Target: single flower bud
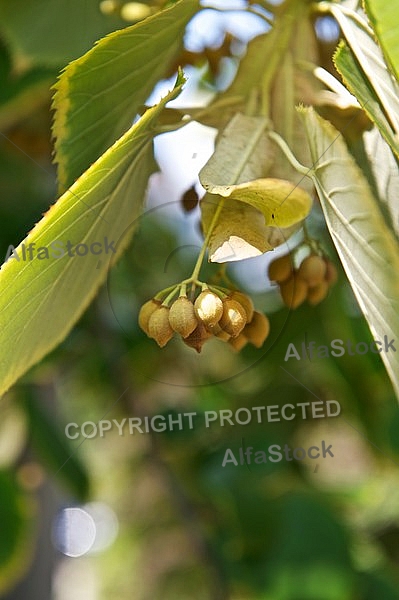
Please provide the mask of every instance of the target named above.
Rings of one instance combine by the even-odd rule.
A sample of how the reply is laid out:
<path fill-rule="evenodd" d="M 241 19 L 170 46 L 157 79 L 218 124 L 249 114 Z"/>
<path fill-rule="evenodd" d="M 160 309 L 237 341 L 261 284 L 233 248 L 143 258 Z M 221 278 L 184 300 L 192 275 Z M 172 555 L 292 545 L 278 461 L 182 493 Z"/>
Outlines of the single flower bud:
<path fill-rule="evenodd" d="M 220 327 L 233 338 L 238 336 L 244 328 L 247 321 L 245 310 L 241 304 L 235 300 L 229 298 L 223 299 L 223 313 L 219 323 Z"/>
<path fill-rule="evenodd" d="M 338 278 L 338 272 L 336 266 L 329 259 L 325 259 L 326 264 L 326 268 L 325 281 L 330 285 L 328 286 L 332 286 L 337 282 Z"/>
<path fill-rule="evenodd" d="M 247 344 L 248 340 L 244 333 L 240 333 L 236 338 L 231 338 L 228 342 L 231 347 L 237 352 L 241 351 Z"/>
<path fill-rule="evenodd" d="M 268 336 L 270 332 L 270 324 L 269 320 L 265 314 L 255 311 L 251 323 L 247 324 L 244 329 L 241 335 L 244 335 L 250 343 L 254 345 L 255 347 L 260 348 Z"/>
<path fill-rule="evenodd" d="M 308 303 L 313 306 L 317 305 L 323 300 L 324 300 L 328 293 L 329 285 L 326 281 L 323 281 L 316 286 L 309 288 L 307 298 Z"/>
<path fill-rule="evenodd" d="M 211 327 L 217 324 L 222 316 L 223 312 L 223 304 L 221 299 L 214 293 L 206 289 L 205 291 L 201 292 L 195 301 L 194 306 L 195 312 L 197 316 L 206 327 L 211 326 Z"/>
<path fill-rule="evenodd" d="M 251 298 L 247 295 L 241 292 L 237 291 L 233 291 L 228 297 L 235 300 L 241 304 L 245 310 L 247 319 L 247 323 L 250 323 L 253 317 L 254 311 L 254 305 Z"/>
<path fill-rule="evenodd" d="M 217 324 L 213 326 L 208 326 L 206 327 L 207 331 L 219 339 L 223 340 L 221 341 L 226 341 L 230 340 L 231 336 L 231 335 L 222 329 L 219 324 Z"/>
<path fill-rule="evenodd" d="M 139 312 L 138 318 L 138 322 L 141 329 L 148 335 L 149 335 L 148 327 L 148 323 L 151 316 L 156 309 L 160 307 L 161 301 L 157 300 L 153 298 L 145 303 L 141 308 Z"/>
<path fill-rule="evenodd" d="M 199 197 L 194 185 L 185 191 L 181 198 L 181 204 L 184 211 L 188 213 L 194 210 L 197 206 L 199 202 Z"/>
<path fill-rule="evenodd" d="M 193 304 L 186 296 L 181 296 L 170 306 L 169 318 L 169 322 L 173 330 L 178 333 L 184 338 L 188 337 L 194 330 L 197 327 L 198 323 Z"/>
<path fill-rule="evenodd" d="M 151 315 L 148 323 L 149 337 L 153 338 L 157 343 L 160 347 L 164 347 L 170 340 L 173 336 L 174 332 L 170 325 L 169 320 L 169 308 L 165 306 L 161 305 Z"/>
<path fill-rule="evenodd" d="M 285 304 L 290 308 L 295 309 L 304 302 L 307 296 L 308 290 L 308 286 L 306 282 L 294 275 L 280 285 L 280 290 L 282 298 Z"/>
<path fill-rule="evenodd" d="M 322 282 L 326 274 L 327 267 L 325 262 L 323 258 L 319 256 L 315 255 L 311 255 L 304 259 L 304 260 L 301 264 L 298 271 L 298 277 L 302 279 L 307 282 L 310 287 L 313 287 L 317 285 Z"/>
<path fill-rule="evenodd" d="M 269 264 L 268 273 L 269 278 L 271 281 L 275 281 L 279 283 L 283 282 L 289 279 L 293 272 L 293 263 L 291 255 L 287 253 L 287 255 L 280 257 L 273 261 Z"/>
<path fill-rule="evenodd" d="M 205 326 L 200 322 L 194 331 L 190 335 L 185 338 L 183 338 L 183 342 L 188 346 L 195 349 L 199 353 L 200 353 L 204 344 L 208 339 L 212 337 L 212 334 L 206 330 Z"/>

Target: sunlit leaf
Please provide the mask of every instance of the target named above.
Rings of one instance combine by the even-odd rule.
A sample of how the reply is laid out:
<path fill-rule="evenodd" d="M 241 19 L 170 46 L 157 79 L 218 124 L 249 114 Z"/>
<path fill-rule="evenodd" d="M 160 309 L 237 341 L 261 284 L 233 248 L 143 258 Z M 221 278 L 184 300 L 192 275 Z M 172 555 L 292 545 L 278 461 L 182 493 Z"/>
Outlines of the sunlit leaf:
<path fill-rule="evenodd" d="M 179 94 L 183 82 L 180 77 L 178 86 L 156 106 L 148 110 L 141 119 L 100 158 L 52 207 L 16 249 L 19 260 L 10 257 L 0 270 L 0 393 L 4 392 L 25 372 L 63 339 L 89 304 L 106 277 L 109 265 L 123 252 L 133 232 L 131 225 L 140 213 L 149 176 L 156 168 L 153 156 L 152 129 L 157 117 L 167 102 Z M 23 260 L 23 244 L 47 248 L 47 253 L 33 254 L 33 260 Z M 69 255 L 68 241 L 74 246 L 80 243 L 86 244 L 87 252 L 84 256 Z M 92 243 L 101 244 L 101 256 L 88 251 Z M 49 252 L 52 242 L 63 242 L 53 252 Z M 124 232 L 123 243 L 118 243 Z M 93 251 L 99 252 L 98 244 Z M 65 253 L 61 257 L 60 248 Z"/>
<path fill-rule="evenodd" d="M 384 339 L 399 341 L 399 245 L 384 220 L 377 201 L 373 197 L 364 176 L 350 154 L 342 138 L 330 124 L 317 116 L 313 109 L 301 109 L 314 164 L 313 178 L 331 235 L 353 290 L 375 338 L 384 344 Z M 399 353 L 391 349 L 382 352 L 381 356 L 399 398 Z"/>
<path fill-rule="evenodd" d="M 145 102 L 155 85 L 165 74 L 181 48 L 185 26 L 198 9 L 198 0 L 183 0 L 137 24 L 113 33 L 101 40 L 87 53 L 67 66 L 56 85 L 53 106 L 56 112 L 53 129 L 55 140 L 55 159 L 58 164 L 58 179 L 61 193 L 68 187 L 119 137 L 129 128 L 139 109 Z"/>
<path fill-rule="evenodd" d="M 358 99 L 372 121 L 376 124 L 380 131 L 395 153 L 399 156 L 399 146 L 398 139 L 380 101 L 365 75 L 361 69 L 359 64 L 348 46 L 342 42 L 334 58 L 335 65 L 342 76 L 347 86 Z"/>
<path fill-rule="evenodd" d="M 364 0 L 364 4 L 368 15 L 374 27 L 375 31 L 389 61 L 397 77 L 399 76 L 399 12 L 397 4 L 393 2 L 388 2 L 385 0 Z"/>
<path fill-rule="evenodd" d="M 395 135 L 399 135 L 399 86 L 389 72 L 381 50 L 374 40 L 374 34 L 367 22 L 360 14 L 342 5 L 328 4 L 329 9 L 340 25 L 347 42 L 358 62 L 361 70 L 367 81 L 369 86 L 380 102 Z"/>
<path fill-rule="evenodd" d="M 381 135 L 376 127 L 371 131 L 365 132 L 364 137 L 364 143 L 367 155 L 370 163 L 378 193 L 379 198 L 387 209 L 392 227 L 399 238 L 399 205 L 398 201 L 399 195 L 399 174 L 398 161 L 395 157 L 390 148 Z"/>

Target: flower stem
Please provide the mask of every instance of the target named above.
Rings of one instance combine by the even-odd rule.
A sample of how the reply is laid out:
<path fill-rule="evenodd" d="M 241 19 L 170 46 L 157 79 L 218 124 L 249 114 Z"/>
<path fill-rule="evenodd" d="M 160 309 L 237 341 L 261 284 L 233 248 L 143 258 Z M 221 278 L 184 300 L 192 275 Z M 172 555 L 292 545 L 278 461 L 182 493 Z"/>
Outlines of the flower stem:
<path fill-rule="evenodd" d="M 163 305 L 168 307 L 170 302 L 174 297 L 177 293 L 180 287 L 179 285 L 175 285 L 173 289 L 163 301 L 162 303 Z"/>
<path fill-rule="evenodd" d="M 223 208 L 225 200 L 223 197 L 219 202 L 216 209 L 214 214 L 206 236 L 204 241 L 200 252 L 193 270 L 190 280 L 194 282 L 194 281 L 198 280 L 205 253 L 215 226 Z"/>

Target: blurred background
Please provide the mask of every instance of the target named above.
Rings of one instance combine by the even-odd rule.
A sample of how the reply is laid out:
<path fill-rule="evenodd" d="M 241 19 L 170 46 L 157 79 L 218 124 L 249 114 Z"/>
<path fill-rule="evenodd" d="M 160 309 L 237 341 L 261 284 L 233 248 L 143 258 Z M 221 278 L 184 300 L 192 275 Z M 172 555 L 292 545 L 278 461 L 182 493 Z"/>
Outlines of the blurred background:
<path fill-rule="evenodd" d="M 147 205 L 130 248 L 112 271 L 99 294 L 65 341 L 0 400 L 0 596 L 7 600 L 184 600 L 393 600 L 399 598 L 399 413 L 396 399 L 379 356 L 374 354 L 284 361 L 288 346 L 310 341 L 328 345 L 334 339 L 371 343 L 372 338 L 338 262 L 317 204 L 310 220 L 310 229 L 340 270 L 339 281 L 322 304 L 289 312 L 266 276 L 269 256 L 250 259 L 228 269 L 229 277 L 254 299 L 255 307 L 269 316 L 272 331 L 261 351 L 248 346 L 238 354 L 217 339 L 207 343 L 200 355 L 173 339 L 163 351 L 137 327 L 139 307 L 159 290 L 189 276 L 201 244 L 199 207 L 181 199 L 192 185 L 200 192 L 197 174 L 212 153 L 216 130 L 195 123 L 175 133 L 157 137 L 154 150 L 161 170 L 151 178 Z M 10 245 L 16 246 L 56 198 L 56 173 L 52 161 L 50 88 L 64 64 L 87 50 L 98 37 L 149 15 L 157 3 L 83 2 L 17 2 L 0 1 L 0 253 L 3 261 Z M 177 103 L 200 106 L 229 84 L 248 41 L 269 27 L 261 17 L 240 11 L 247 2 L 209 2 L 189 25 L 181 59 L 190 82 Z M 256 423 L 205 427 L 204 412 L 335 399 L 343 408 L 338 418 Z M 228 448 L 234 451 L 250 446 L 262 451 L 272 444 L 309 447 L 323 440 L 332 445 L 334 458 L 248 465 L 221 464 Z M 82 424 L 159 415 L 175 419 L 188 412 L 198 413 L 192 428 L 130 433 L 126 425 L 121 436 L 116 426 L 100 434 L 81 436 Z M 45 36 L 32 16 L 40 3 L 42 11 L 58 5 L 51 20 L 55 31 L 82 22 L 87 35 L 69 41 Z M 320 18 L 315 23 L 321 65 L 329 69 L 339 33 L 332 19 Z M 153 102 L 171 85 L 168 79 L 160 83 L 148 102 Z M 205 265 L 204 280 L 218 274 L 218 265 Z M 70 422 L 77 426 L 70 429 L 71 440 L 64 430 Z M 255 11 L 265 11 L 264 6 L 251 3 Z"/>

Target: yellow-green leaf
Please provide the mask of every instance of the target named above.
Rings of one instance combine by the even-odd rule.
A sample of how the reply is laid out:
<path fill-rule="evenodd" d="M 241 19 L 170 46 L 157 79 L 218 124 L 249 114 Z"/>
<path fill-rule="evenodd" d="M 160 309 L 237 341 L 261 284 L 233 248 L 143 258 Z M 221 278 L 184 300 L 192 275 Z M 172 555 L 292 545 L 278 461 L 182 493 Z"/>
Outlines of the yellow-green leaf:
<path fill-rule="evenodd" d="M 380 47 L 376 44 L 374 33 L 370 27 L 363 13 L 351 10 L 346 6 L 333 3 L 326 3 L 326 8 L 331 12 L 338 22 L 352 53 L 347 52 L 344 46 L 336 58 L 336 64 L 343 73 L 345 79 L 348 83 L 352 92 L 364 101 L 364 108 L 379 127 L 384 126 L 381 131 L 394 151 L 398 153 L 397 139 L 399 134 L 399 86 L 389 70 Z M 387 124 L 387 128 L 392 131 L 392 135 L 387 135 L 385 120 Z"/>
<path fill-rule="evenodd" d="M 158 81 L 163 77 L 181 49 L 184 30 L 187 23 L 198 9 L 198 0 L 183 0 L 137 24 L 113 33 L 102 39 L 87 53 L 67 66 L 55 87 L 56 91 L 53 104 L 55 115 L 53 130 L 55 138 L 55 159 L 58 164 L 58 174 L 60 193 L 68 187 L 119 137 L 126 131 Z"/>
<path fill-rule="evenodd" d="M 378 129 L 375 127 L 370 131 L 365 132 L 363 137 L 364 145 L 369 161 L 370 166 L 374 179 L 378 196 L 380 200 L 387 212 L 387 219 L 399 239 L 399 206 L 398 202 L 399 194 L 399 171 L 398 162 L 388 145 L 383 138 Z"/>
<path fill-rule="evenodd" d="M 93 298 L 107 275 L 108 269 L 125 248 L 133 232 L 133 225 L 140 213 L 149 176 L 156 168 L 152 149 L 153 126 L 166 103 L 177 96 L 184 82 L 180 79 L 177 87 L 156 106 L 146 111 L 142 118 L 99 159 L 53 206 L 16 249 L 18 258 L 9 258 L 0 271 L 0 394 L 4 392 L 24 373 L 63 340 Z M 77 256 L 73 250 L 67 251 L 69 241 L 74 246 L 82 242 L 89 248 L 93 243 L 101 244 L 102 255 L 98 245 L 85 255 Z M 28 244 L 35 244 L 35 248 L 47 248 L 48 257 L 32 251 L 33 260 L 29 260 L 27 249 Z M 56 257 L 55 252 L 60 253 L 60 245 L 50 252 L 53 242 L 62 242 L 64 255 Z M 24 261 L 22 244 L 26 245 Z"/>
<path fill-rule="evenodd" d="M 341 74 L 345 83 L 349 89 L 359 100 L 364 109 L 370 118 L 377 126 L 381 133 L 397 156 L 399 156 L 399 148 L 398 137 L 388 117 L 383 103 L 384 99 L 380 99 L 370 84 L 369 80 L 349 47 L 346 43 L 342 42 L 339 46 L 334 58 L 334 62 L 338 70 Z M 388 71 L 385 76 L 390 77 Z M 388 97 L 384 100 L 388 103 Z"/>
<path fill-rule="evenodd" d="M 388 2 L 385 0 L 365 0 L 364 3 L 368 15 L 374 26 L 375 31 L 395 74 L 398 80 L 399 75 L 399 14 L 398 5 L 394 2 Z"/>

